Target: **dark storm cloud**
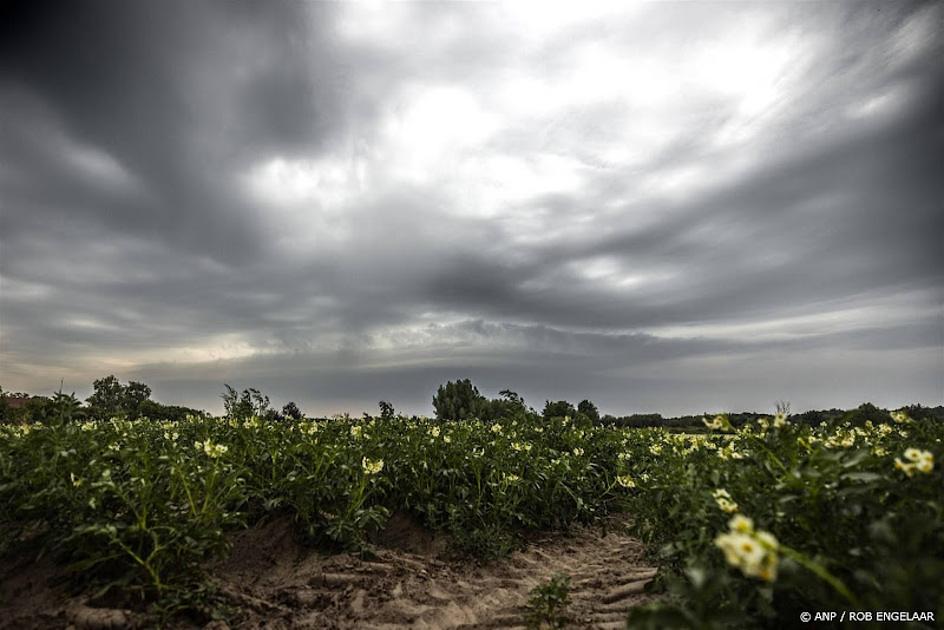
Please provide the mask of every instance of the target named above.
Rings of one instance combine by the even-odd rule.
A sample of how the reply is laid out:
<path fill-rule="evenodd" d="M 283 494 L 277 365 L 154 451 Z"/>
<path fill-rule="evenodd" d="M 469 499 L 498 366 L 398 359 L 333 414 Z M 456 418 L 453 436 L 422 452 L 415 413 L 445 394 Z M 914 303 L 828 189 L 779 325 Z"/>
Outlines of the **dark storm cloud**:
<path fill-rule="evenodd" d="M 258 386 L 322 412 L 367 409 L 381 396 L 413 411 L 428 411 L 429 395 L 442 380 L 469 375 L 487 389 L 517 388 L 537 406 L 546 398 L 591 396 L 609 410 L 697 411 L 714 405 L 755 406 L 791 396 L 795 407 L 858 403 L 886 378 L 885 402 L 941 402 L 942 340 L 944 197 L 944 74 L 939 68 L 943 11 L 936 4 L 765 5 L 640 5 L 584 14 L 555 5 L 252 3 L 247 2 L 69 3 L 4 4 L 0 25 L 0 364 L 5 388 L 44 390 L 66 377 L 76 389 L 105 373 L 145 378 L 165 400 L 214 406 L 221 381 Z"/>
<path fill-rule="evenodd" d="M 176 2 L 155 4 L 115 2 L 68 3 L 27 2 L 5 4 L 0 49 L 3 97 L 19 124 L 4 126 L 4 161 L 14 164 L 15 188 L 30 195 L 27 200 L 9 199 L 8 219 L 15 227 L 19 213 L 80 217 L 114 229 L 163 239 L 171 248 L 208 252 L 233 264 L 251 254 L 258 241 L 253 236 L 265 219 L 233 192 L 232 168 L 266 149 L 303 151 L 328 140 L 344 118 L 343 69 L 334 68 L 324 41 L 314 29 L 327 6 L 277 3 L 263 10 L 245 4 Z M 130 190 L 118 195 L 98 181 L 75 181 L 80 174 L 63 174 L 64 136 L 104 153 L 134 180 Z"/>

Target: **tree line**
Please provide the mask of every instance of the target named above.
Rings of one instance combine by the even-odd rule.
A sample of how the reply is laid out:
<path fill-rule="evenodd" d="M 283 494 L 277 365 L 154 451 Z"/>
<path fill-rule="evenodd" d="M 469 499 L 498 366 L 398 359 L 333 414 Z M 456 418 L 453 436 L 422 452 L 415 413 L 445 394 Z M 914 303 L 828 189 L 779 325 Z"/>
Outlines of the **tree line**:
<path fill-rule="evenodd" d="M 513 419 L 536 421 L 558 417 L 570 417 L 578 424 L 594 424 L 630 428 L 656 427 L 689 431 L 704 430 L 702 418 L 713 414 L 690 415 L 666 418 L 657 413 L 635 414 L 625 416 L 601 415 L 592 400 L 584 399 L 575 405 L 566 400 L 546 401 L 540 412 L 527 404 L 522 396 L 509 389 L 500 390 L 497 398 L 489 399 L 467 378 L 447 382 L 439 386 L 432 400 L 435 417 L 441 421 L 475 419 L 490 421 Z M 190 416 L 208 416 L 208 412 L 183 406 L 162 404 L 151 399 L 151 387 L 136 381 L 121 382 L 114 374 L 93 381 L 93 393 L 83 401 L 72 394 L 64 394 L 61 388 L 49 396 L 35 396 L 19 392 L 5 392 L 0 386 L 0 420 L 11 422 L 36 422 L 102 420 L 113 418 L 145 418 L 155 421 L 178 421 Z M 266 422 L 287 422 L 303 420 L 305 416 L 295 402 L 289 401 L 280 408 L 273 407 L 269 397 L 256 388 L 236 389 L 225 383 L 222 395 L 225 417 L 239 419 L 257 418 Z M 858 427 L 866 422 L 891 422 L 889 412 L 869 402 L 851 410 L 836 409 L 809 411 L 791 416 L 791 421 L 816 426 L 823 423 L 846 422 Z M 935 418 L 944 421 L 944 407 L 925 407 L 914 405 L 903 408 L 914 418 Z M 728 413 L 731 424 L 738 427 L 770 414 L 754 412 Z M 402 417 L 389 401 L 380 400 L 378 417 L 384 421 Z M 780 401 L 777 411 L 789 411 L 789 404 Z"/>
<path fill-rule="evenodd" d="M 151 399 L 151 388 L 144 383 L 133 381 L 122 384 L 113 374 L 93 381 L 93 392 L 84 402 L 76 397 L 75 392 L 67 394 L 60 389 L 49 396 L 33 395 L 21 392 L 5 392 L 0 386 L 0 419 L 10 422 L 37 422 L 103 420 L 115 417 L 126 418 L 146 418 L 156 421 L 179 421 L 190 415 L 208 415 L 204 411 L 177 405 L 166 405 Z"/>

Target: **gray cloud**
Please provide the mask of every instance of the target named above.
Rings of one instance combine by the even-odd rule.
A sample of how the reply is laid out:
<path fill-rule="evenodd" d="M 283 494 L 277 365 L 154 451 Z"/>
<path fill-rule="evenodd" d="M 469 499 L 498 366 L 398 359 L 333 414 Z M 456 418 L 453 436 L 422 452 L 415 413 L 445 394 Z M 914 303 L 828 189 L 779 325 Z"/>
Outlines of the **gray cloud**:
<path fill-rule="evenodd" d="M 0 30 L 0 375 L 5 388 L 48 390 L 64 377 L 77 391 L 101 374 L 146 378 L 165 401 L 212 405 L 223 381 L 258 386 L 320 412 L 368 409 L 382 396 L 411 411 L 427 411 L 432 390 L 445 379 L 471 375 L 485 389 L 517 388 L 537 405 L 545 398 L 591 396 L 612 412 L 757 407 L 790 396 L 796 408 L 873 401 L 941 403 L 944 392 L 944 257 L 944 187 L 936 171 L 944 160 L 944 75 L 939 68 L 944 14 L 936 4 L 766 5 L 644 5 L 570 14 L 512 5 L 418 4 L 384 6 L 295 3 L 78 3 L 63 7 L 34 2 L 5 4 Z"/>

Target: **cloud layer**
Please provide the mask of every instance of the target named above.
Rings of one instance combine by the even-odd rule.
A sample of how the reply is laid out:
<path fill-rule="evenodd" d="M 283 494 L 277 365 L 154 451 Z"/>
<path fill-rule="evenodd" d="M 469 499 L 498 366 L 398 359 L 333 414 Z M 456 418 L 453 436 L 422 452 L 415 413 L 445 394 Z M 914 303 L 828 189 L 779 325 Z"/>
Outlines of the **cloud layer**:
<path fill-rule="evenodd" d="M 163 401 L 217 407 L 222 382 L 265 387 L 278 400 L 294 399 L 311 413 L 372 409 L 380 397 L 407 411 L 428 412 L 431 393 L 445 379 L 470 376 L 490 393 L 510 386 L 539 407 L 545 398 L 592 398 L 610 412 L 766 408 L 786 397 L 798 409 L 875 402 L 940 404 L 944 395 L 944 182 L 939 172 L 944 159 L 944 11 L 936 4 L 618 4 L 594 3 L 436 4 L 165 2 L 152 5 L 117 2 L 5 4 L 0 22 L 0 379 L 5 389 L 51 390 L 61 379 L 80 392 L 103 373 L 147 380 Z"/>

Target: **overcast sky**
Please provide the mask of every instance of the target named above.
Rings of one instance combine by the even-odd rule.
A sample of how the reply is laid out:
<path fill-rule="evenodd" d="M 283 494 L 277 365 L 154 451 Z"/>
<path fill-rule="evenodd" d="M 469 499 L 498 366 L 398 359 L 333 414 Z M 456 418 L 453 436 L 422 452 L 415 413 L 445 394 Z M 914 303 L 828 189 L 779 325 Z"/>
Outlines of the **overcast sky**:
<path fill-rule="evenodd" d="M 279 405 L 292 398 L 308 413 L 374 410 L 381 397 L 405 412 L 431 413 L 430 396 L 443 381 L 469 376 L 487 396 L 510 387 L 539 409 L 547 398 L 592 399 L 606 412 L 696 413 L 708 410 L 769 410 L 782 398 L 795 409 L 944 402 L 944 7 L 939 3 L 524 3 L 104 2 L 41 2 L 3 3 L 0 32 L 0 386 L 46 394 L 60 385 L 85 397 L 93 379 L 110 373 L 151 384 L 156 400 L 219 410 L 223 384 L 260 387 Z"/>

